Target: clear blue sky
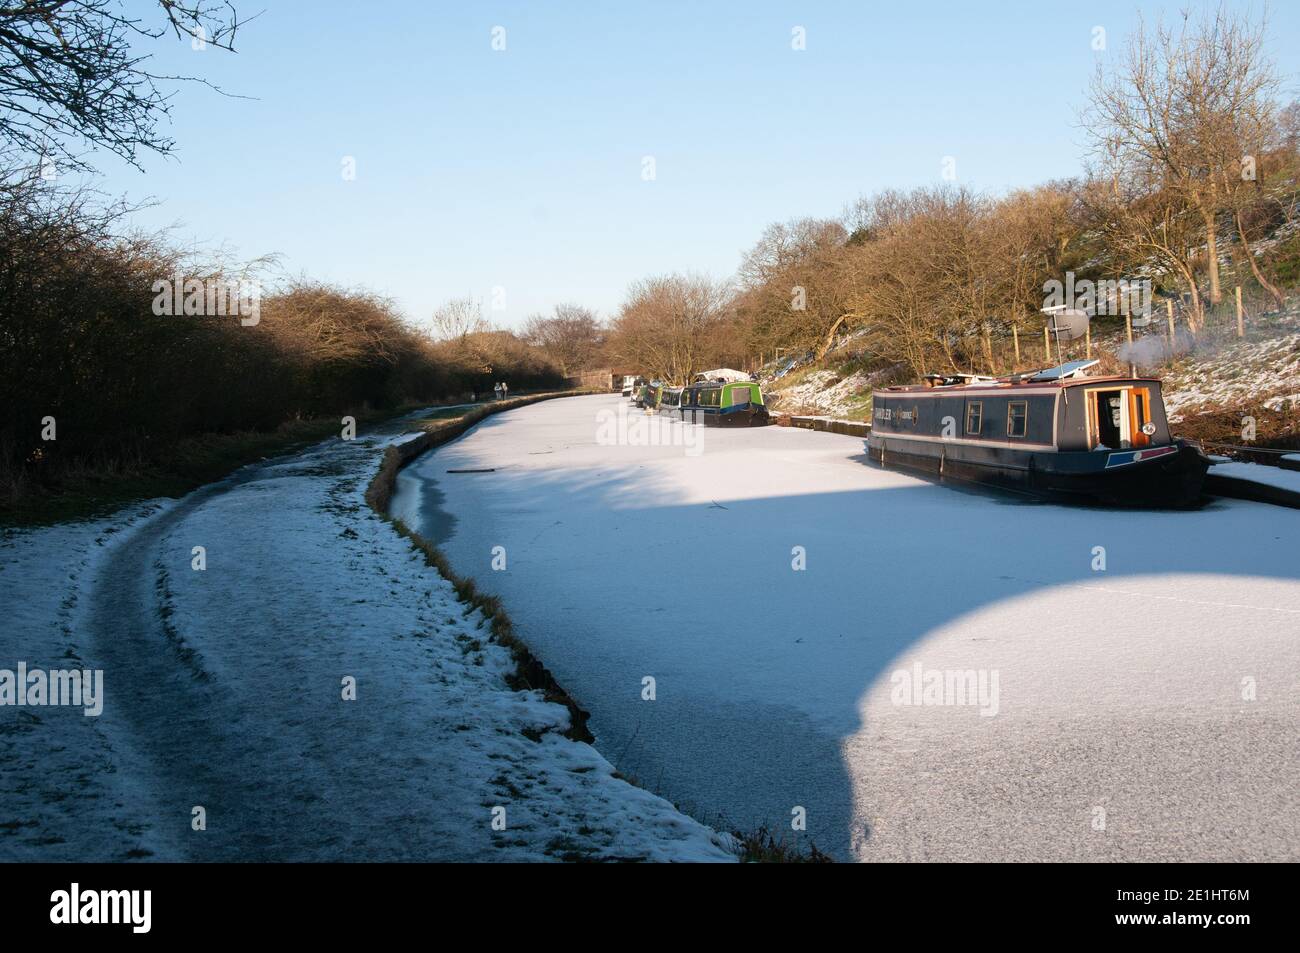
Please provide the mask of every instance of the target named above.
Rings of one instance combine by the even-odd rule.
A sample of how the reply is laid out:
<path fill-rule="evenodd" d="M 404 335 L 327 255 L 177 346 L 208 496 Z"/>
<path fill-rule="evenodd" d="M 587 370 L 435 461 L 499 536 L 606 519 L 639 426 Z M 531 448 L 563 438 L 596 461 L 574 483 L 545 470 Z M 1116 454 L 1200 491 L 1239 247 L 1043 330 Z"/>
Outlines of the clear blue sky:
<path fill-rule="evenodd" d="M 279 252 L 287 270 L 388 294 L 417 322 L 448 297 L 506 291 L 506 310 L 487 313 L 499 325 L 516 326 L 530 313 L 569 299 L 613 314 L 631 280 L 687 268 L 727 277 L 767 223 L 803 215 L 834 216 L 862 192 L 939 182 L 943 156 L 954 156 L 959 181 L 993 193 L 1079 172 L 1085 133 L 1076 123 L 1095 62 L 1120 50 L 1139 8 L 1129 2 L 839 3 L 751 2 L 493 2 L 235 0 L 244 14 L 266 10 L 239 35 L 237 56 L 172 41 L 158 44 L 157 69 L 201 75 L 246 99 L 224 98 L 198 85 L 181 89 L 174 103 L 175 158 L 144 157 L 145 174 L 101 158 L 109 192 L 160 201 L 134 218 L 142 227 L 174 226 L 177 241 L 232 248 L 243 257 Z M 1288 1 L 1270 9 L 1272 52 L 1293 93 L 1300 6 Z M 642 156 L 656 158 L 656 181 L 642 181 Z M 790 49 L 794 26 L 806 28 L 806 51 Z M 1107 52 L 1091 49 L 1094 26 L 1106 29 Z M 506 51 L 493 51 L 491 30 L 506 29 Z M 344 156 L 356 157 L 356 180 L 341 176 Z"/>

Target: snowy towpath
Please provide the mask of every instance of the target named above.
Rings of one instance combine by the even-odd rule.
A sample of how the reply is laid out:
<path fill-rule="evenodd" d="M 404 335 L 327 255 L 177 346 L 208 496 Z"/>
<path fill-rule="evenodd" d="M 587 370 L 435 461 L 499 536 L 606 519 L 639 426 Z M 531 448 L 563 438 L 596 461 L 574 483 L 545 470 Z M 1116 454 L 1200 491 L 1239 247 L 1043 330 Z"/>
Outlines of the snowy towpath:
<path fill-rule="evenodd" d="M 861 439 L 775 427 L 751 431 L 696 430 L 701 447 L 635 445 L 637 432 L 599 418 L 626 403 L 612 396 L 537 404 L 493 418 L 402 472 L 395 512 L 440 538 L 455 568 L 502 595 L 519 633 L 587 710 L 599 745 L 619 769 L 703 818 L 787 830 L 804 811 L 808 839 L 842 857 L 864 859 L 1300 859 L 1300 511 L 1226 500 L 1192 512 L 1137 512 L 1028 503 L 941 486 L 868 464 Z M 490 568 L 498 545 L 509 560 L 503 572 Z M 645 678 L 654 678 L 655 699 L 645 700 Z"/>
<path fill-rule="evenodd" d="M 103 669 L 105 708 L 97 719 L 76 708 L 0 707 L 0 859 L 435 860 L 626 858 L 661 860 L 730 859 L 713 834 L 660 799 L 617 778 L 599 752 L 558 735 L 569 723 L 566 709 L 506 688 L 509 654 L 487 640 L 487 626 L 393 529 L 366 508 L 361 497 L 386 438 L 326 441 L 304 453 L 259 464 L 176 502 L 139 506 L 110 520 L 4 533 L 0 540 L 0 599 L 5 607 L 2 667 Z M 345 677 L 356 679 L 356 701 L 342 699 Z M 205 549 L 206 570 L 191 568 L 196 545 Z M 194 807 L 206 812 L 206 831 L 192 829 Z"/>

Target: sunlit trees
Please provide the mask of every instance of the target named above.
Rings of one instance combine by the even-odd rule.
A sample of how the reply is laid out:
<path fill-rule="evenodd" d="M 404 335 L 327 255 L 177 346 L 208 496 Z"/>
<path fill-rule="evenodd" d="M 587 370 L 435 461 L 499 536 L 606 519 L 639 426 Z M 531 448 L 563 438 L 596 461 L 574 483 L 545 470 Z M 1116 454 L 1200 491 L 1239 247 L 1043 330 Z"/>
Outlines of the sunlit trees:
<path fill-rule="evenodd" d="M 823 356 L 845 324 L 855 318 L 850 301 L 854 292 L 853 271 L 846 250 L 847 231 L 841 222 L 815 219 L 802 219 L 770 225 L 759 240 L 743 258 L 738 274 L 741 288 L 736 305 L 749 322 L 751 344 L 761 351 L 779 346 L 814 351 L 818 357 Z"/>
<path fill-rule="evenodd" d="M 719 328 L 728 320 L 727 308 L 731 295 L 730 286 L 701 275 L 672 274 L 644 279 L 633 284 L 613 325 L 609 345 L 612 357 L 621 364 L 640 369 L 642 373 L 675 383 L 686 383 L 697 372 L 708 368 L 717 356 Z"/>
<path fill-rule="evenodd" d="M 248 265 L 183 254 L 158 237 L 118 234 L 118 219 L 86 193 L 60 192 L 30 177 L 9 176 L 0 187 L 0 401 L 7 411 L 0 423 L 0 506 L 18 499 L 27 487 L 57 484 L 60 473 L 130 469 L 166 453 L 190 436 L 272 429 L 294 419 L 338 416 L 485 391 L 494 379 L 507 379 L 514 390 L 560 386 L 562 378 L 549 358 L 508 331 L 471 331 L 472 360 L 407 323 L 392 302 L 368 292 L 304 280 L 269 282 L 263 273 L 257 321 L 226 313 L 158 313 L 155 288 L 198 279 L 248 279 Z M 42 438 L 46 419 L 53 420 L 58 439 Z"/>
<path fill-rule="evenodd" d="M 1218 236 L 1221 219 L 1230 214 L 1234 220 L 1255 180 L 1257 164 L 1276 128 L 1275 101 L 1278 77 L 1263 53 L 1264 25 L 1221 9 L 1196 20 L 1187 12 L 1175 27 L 1140 25 L 1114 68 L 1097 67 L 1086 124 L 1096 137 L 1094 157 L 1099 178 L 1110 180 L 1116 201 L 1137 195 L 1167 194 L 1160 204 L 1182 203 L 1198 220 L 1210 304 L 1221 300 Z M 1188 273 L 1191 255 L 1185 252 L 1176 255 L 1177 270 L 1188 283 L 1198 321 L 1202 312 L 1201 297 Z M 1180 217 L 1167 207 L 1156 218 L 1164 224 Z M 1173 262 L 1169 243 L 1149 244 Z M 1247 233 L 1240 229 L 1238 239 L 1248 246 Z"/>
<path fill-rule="evenodd" d="M 605 330 L 595 312 L 580 305 L 566 303 L 555 306 L 551 315 L 531 315 L 523 327 L 522 337 L 547 355 L 559 368 L 566 377 L 572 377 L 582 370 L 592 367 L 601 354 L 605 339 Z"/>

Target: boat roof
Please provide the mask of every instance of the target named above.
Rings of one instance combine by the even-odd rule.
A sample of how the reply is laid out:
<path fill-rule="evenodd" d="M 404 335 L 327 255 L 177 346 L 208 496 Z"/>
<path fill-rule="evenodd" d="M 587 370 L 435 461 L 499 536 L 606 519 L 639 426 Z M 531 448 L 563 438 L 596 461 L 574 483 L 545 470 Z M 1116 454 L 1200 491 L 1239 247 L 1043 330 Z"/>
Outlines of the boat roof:
<path fill-rule="evenodd" d="M 1084 376 L 1086 371 L 1100 363 L 1099 359 L 1087 359 L 1067 362 L 1054 367 L 1038 371 L 1030 380 L 1039 382 L 1043 381 L 1060 380 Z"/>
<path fill-rule="evenodd" d="M 698 381 L 683 386 L 696 389 L 713 388 L 720 388 L 732 384 L 743 384 L 759 386 L 759 381 L 748 379 L 732 381 L 730 380 Z"/>
<path fill-rule="evenodd" d="M 751 380 L 751 375 L 744 372 L 730 368 L 717 368 L 696 373 L 694 382 L 713 382 L 721 380 L 727 382 L 742 382 Z"/>
<path fill-rule="evenodd" d="M 1096 385 L 1100 383 L 1160 383 L 1160 378 L 1121 376 L 1123 375 L 1088 377 L 1080 376 L 1046 378 L 1030 374 L 1021 374 L 988 381 L 934 385 L 902 385 L 885 388 L 878 393 L 915 393 L 988 392 L 1062 390 L 1072 387 Z"/>

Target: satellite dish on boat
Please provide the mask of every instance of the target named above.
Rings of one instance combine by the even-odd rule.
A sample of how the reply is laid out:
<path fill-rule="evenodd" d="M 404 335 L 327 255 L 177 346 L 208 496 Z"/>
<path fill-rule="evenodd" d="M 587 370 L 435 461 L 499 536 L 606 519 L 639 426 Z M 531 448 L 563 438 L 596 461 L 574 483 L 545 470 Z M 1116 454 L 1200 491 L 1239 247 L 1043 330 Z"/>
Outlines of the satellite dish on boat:
<path fill-rule="evenodd" d="M 1043 309 L 1049 319 L 1048 328 L 1058 340 L 1071 340 L 1084 337 L 1088 329 L 1090 318 L 1086 312 L 1078 309 L 1060 308 Z"/>
<path fill-rule="evenodd" d="M 1066 379 L 1074 377 L 1084 376 L 1083 372 L 1100 363 L 1098 359 L 1072 361 L 1047 369 L 1038 372 L 1028 379 L 1032 382 L 1046 382 Z"/>

